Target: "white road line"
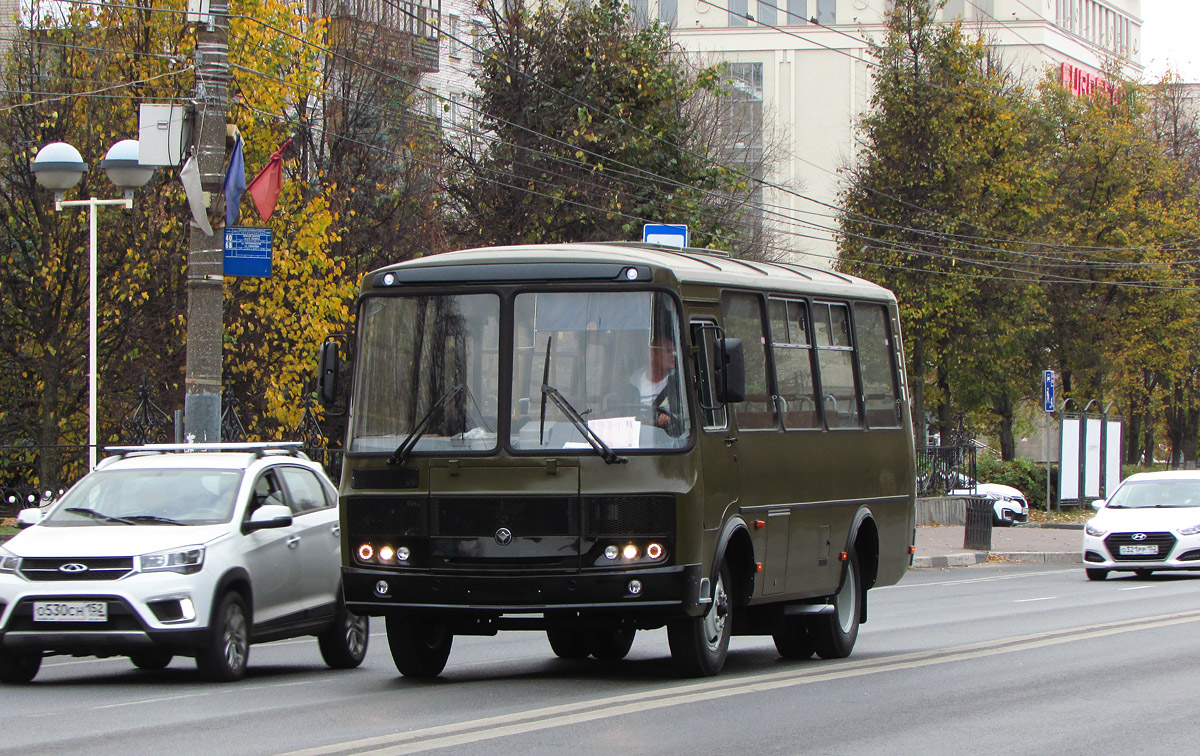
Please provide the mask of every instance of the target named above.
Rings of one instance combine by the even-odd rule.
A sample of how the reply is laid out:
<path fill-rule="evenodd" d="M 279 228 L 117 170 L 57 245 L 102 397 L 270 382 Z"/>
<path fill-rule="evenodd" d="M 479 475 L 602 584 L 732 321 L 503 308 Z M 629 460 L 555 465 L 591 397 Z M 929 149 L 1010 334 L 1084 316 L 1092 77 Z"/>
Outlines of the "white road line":
<path fill-rule="evenodd" d="M 1014 600 L 1013 603 L 1025 603 L 1043 601 L 1052 600 L 1058 597 L 1053 596 L 1049 596 L 1047 597 L 1041 597 L 1022 599 L 1018 600 Z"/>
<path fill-rule="evenodd" d="M 588 701 L 560 705 L 333 744 L 290 752 L 279 756 L 334 756 L 338 754 L 365 756 L 396 756 L 459 746 L 559 727 L 639 713 L 649 710 L 840 679 L 962 661 L 1071 643 L 1081 640 L 1200 621 L 1200 609 L 1140 619 L 1119 621 L 964 645 L 940 650 L 916 652 L 872 659 L 827 663 L 807 669 L 675 685 Z"/>

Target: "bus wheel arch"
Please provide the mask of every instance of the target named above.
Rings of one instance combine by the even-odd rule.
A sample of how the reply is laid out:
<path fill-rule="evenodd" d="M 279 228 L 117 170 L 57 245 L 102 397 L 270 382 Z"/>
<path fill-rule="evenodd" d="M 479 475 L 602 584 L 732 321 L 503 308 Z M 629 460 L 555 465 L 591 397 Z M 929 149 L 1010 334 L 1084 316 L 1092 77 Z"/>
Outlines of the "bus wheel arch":
<path fill-rule="evenodd" d="M 731 577 L 730 596 L 735 605 L 739 607 L 746 605 L 753 594 L 757 567 L 755 560 L 753 546 L 748 527 L 739 519 L 729 521 L 718 544 L 713 564 L 713 582 L 715 583 L 716 572 L 722 563 L 727 563 Z"/>
<path fill-rule="evenodd" d="M 867 622 L 867 591 L 875 585 L 878 573 L 880 550 L 880 543 L 878 527 L 869 509 L 862 507 L 856 515 L 853 527 L 851 528 L 846 551 L 857 555 L 862 596 L 860 602 L 860 623 Z"/>

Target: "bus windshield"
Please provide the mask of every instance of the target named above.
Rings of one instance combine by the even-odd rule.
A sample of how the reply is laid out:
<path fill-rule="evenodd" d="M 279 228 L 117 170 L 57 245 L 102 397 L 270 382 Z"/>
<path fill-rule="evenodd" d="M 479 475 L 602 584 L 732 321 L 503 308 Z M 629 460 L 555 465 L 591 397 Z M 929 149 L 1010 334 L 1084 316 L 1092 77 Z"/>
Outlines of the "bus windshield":
<path fill-rule="evenodd" d="M 415 453 L 487 453 L 498 448 L 499 412 L 508 409 L 508 445 L 515 451 L 596 454 L 584 431 L 612 449 L 635 450 L 674 449 L 686 447 L 692 427 L 683 389 L 679 318 L 674 300 L 666 294 L 646 291 L 596 292 L 519 292 L 512 300 L 512 354 L 500 359 L 501 299 L 495 293 L 371 298 L 364 302 L 360 315 L 360 350 L 347 447 L 349 452 L 394 453 L 402 446 Z M 512 376 L 500 374 L 501 365 L 512 365 Z"/>
<path fill-rule="evenodd" d="M 685 446 L 691 429 L 688 408 L 683 398 L 679 322 L 673 302 L 667 295 L 651 292 L 546 292 L 519 294 L 515 299 L 511 434 L 510 442 L 513 450 L 589 448 L 580 430 L 554 402 L 545 400 L 543 386 L 557 390 L 602 441 L 613 449 L 670 449 Z"/>

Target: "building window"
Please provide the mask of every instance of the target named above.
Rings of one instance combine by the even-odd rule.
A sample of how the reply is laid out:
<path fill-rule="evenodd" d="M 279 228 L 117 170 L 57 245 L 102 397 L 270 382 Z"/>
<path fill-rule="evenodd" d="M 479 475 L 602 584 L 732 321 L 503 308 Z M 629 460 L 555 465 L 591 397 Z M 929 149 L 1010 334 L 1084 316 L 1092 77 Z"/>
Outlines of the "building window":
<path fill-rule="evenodd" d="M 748 25 L 748 0 L 729 0 L 729 27 L 743 27 Z"/>
<path fill-rule="evenodd" d="M 756 21 L 760 24 L 773 27 L 778 25 L 778 8 L 775 4 L 777 0 L 758 0 L 757 5 L 757 14 L 755 17 Z"/>
<path fill-rule="evenodd" d="M 808 4 L 807 0 L 787 0 L 785 17 L 783 26 L 793 26 L 808 24 Z"/>
<path fill-rule="evenodd" d="M 677 28 L 678 14 L 678 0 L 659 0 L 658 5 L 658 21 L 673 28 Z"/>
<path fill-rule="evenodd" d="M 820 25 L 833 25 L 837 23 L 836 16 L 836 0 L 817 0 L 817 20 Z"/>

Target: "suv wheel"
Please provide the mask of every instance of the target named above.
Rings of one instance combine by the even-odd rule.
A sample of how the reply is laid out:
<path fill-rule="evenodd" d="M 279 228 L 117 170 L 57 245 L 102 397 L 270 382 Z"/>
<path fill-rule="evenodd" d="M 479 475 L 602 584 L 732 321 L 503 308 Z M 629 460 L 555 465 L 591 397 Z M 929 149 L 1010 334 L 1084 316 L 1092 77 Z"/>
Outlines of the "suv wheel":
<path fill-rule="evenodd" d="M 369 636 L 369 617 L 352 614 L 347 608 L 339 590 L 339 598 L 335 620 L 329 629 L 317 636 L 320 651 L 323 659 L 328 666 L 334 669 L 348 669 L 357 667 L 362 663 L 367 651 Z"/>
<path fill-rule="evenodd" d="M 24 653 L 12 651 L 0 648 L 0 682 L 21 684 L 31 682 L 39 670 L 42 659 L 42 652 Z"/>
<path fill-rule="evenodd" d="M 245 675 L 249 648 L 249 626 L 243 598 L 235 592 L 229 592 L 223 596 L 213 617 L 208 646 L 197 652 L 196 663 L 201 675 L 208 680 L 220 682 L 232 682 L 240 679 Z"/>

